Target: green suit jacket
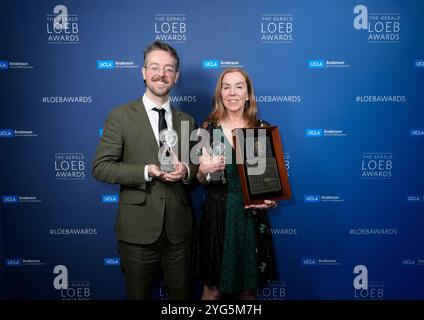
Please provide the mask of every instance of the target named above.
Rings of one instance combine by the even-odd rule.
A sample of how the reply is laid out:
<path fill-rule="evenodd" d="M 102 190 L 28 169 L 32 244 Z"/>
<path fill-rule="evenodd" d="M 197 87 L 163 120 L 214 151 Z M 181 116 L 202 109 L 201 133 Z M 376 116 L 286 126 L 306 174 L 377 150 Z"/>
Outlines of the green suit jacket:
<path fill-rule="evenodd" d="M 102 136 L 93 163 L 93 176 L 97 179 L 107 183 L 120 184 L 119 205 L 115 228 L 117 239 L 126 242 L 140 244 L 150 244 L 157 240 L 160 235 L 164 224 L 169 242 L 176 243 L 187 240 L 191 237 L 193 218 L 187 185 L 182 182 L 164 182 L 154 178 L 151 182 L 145 181 L 144 172 L 145 165 L 152 164 L 159 165 L 158 156 L 158 146 L 143 103 L 141 97 L 138 100 L 113 109 L 106 120 Z M 181 147 L 181 136 L 185 140 L 195 127 L 194 119 L 187 114 L 172 107 L 172 114 L 173 128 L 178 134 L 179 149 Z M 190 180 L 196 179 L 197 167 L 189 164 L 190 172 Z"/>

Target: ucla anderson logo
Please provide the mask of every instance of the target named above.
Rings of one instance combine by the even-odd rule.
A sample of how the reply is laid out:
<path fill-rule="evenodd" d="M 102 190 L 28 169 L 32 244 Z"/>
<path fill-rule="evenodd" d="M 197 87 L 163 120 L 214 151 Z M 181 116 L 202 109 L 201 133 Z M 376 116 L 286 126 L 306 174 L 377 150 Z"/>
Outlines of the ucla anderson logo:
<path fill-rule="evenodd" d="M 14 258 L 12 259 L 8 258 L 10 259 L 6 259 L 5 262 L 6 267 L 21 267 L 22 265 L 22 259 Z"/>
<path fill-rule="evenodd" d="M 307 203 L 316 203 L 320 202 L 320 197 L 321 199 L 320 195 L 313 195 L 307 194 L 309 195 L 304 195 L 304 202 Z"/>
<path fill-rule="evenodd" d="M 424 137 L 424 128 L 413 128 L 415 129 L 410 129 L 410 136 L 413 137 Z M 1 133 L 0 135 L 1 137 Z"/>
<path fill-rule="evenodd" d="M 308 68 L 325 68 L 325 61 L 323 60 L 308 60 L 307 63 Z"/>
<path fill-rule="evenodd" d="M 9 62 L 7 61 L 0 61 L 0 70 L 4 70 L 9 69 Z"/>
<path fill-rule="evenodd" d="M 205 69 L 219 69 L 220 67 L 220 60 L 202 60 L 202 67 Z"/>
<path fill-rule="evenodd" d="M 2 198 L 2 203 L 5 204 L 13 203 L 17 203 L 19 202 L 18 197 L 17 195 L 3 195 Z"/>
<path fill-rule="evenodd" d="M 115 61 L 113 60 L 97 60 L 97 69 L 107 69 L 105 70 L 115 69 Z"/>
<path fill-rule="evenodd" d="M 316 266 L 318 263 L 318 259 L 316 258 L 302 258 L 301 261 L 301 265 L 304 266 Z"/>
<path fill-rule="evenodd" d="M 107 266 L 119 266 L 120 264 L 120 258 L 116 257 L 106 257 L 108 258 L 104 258 L 104 265 Z"/>
<path fill-rule="evenodd" d="M 0 129 L 0 138 L 10 138 L 14 137 L 14 130 L 12 129 Z"/>
<path fill-rule="evenodd" d="M 414 68 L 424 68 L 424 60 L 415 60 L 414 63 Z"/>
<path fill-rule="evenodd" d="M 104 194 L 106 195 L 102 195 L 102 203 L 118 203 L 119 199 L 119 196 L 116 194 Z"/>
<path fill-rule="evenodd" d="M 323 129 L 306 129 L 305 136 L 308 137 L 322 137 L 323 135 Z"/>

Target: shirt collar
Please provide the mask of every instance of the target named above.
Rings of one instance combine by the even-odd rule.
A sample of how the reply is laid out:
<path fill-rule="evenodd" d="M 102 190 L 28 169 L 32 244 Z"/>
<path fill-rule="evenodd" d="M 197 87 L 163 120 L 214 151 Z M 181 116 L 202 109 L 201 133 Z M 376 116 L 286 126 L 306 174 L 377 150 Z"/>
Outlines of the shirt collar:
<path fill-rule="evenodd" d="M 152 100 L 148 98 L 146 94 L 144 94 L 142 98 L 142 100 L 147 112 L 152 110 L 154 108 L 162 108 L 166 110 L 166 113 L 171 113 L 170 99 L 168 97 L 168 100 L 161 106 L 157 106 Z"/>

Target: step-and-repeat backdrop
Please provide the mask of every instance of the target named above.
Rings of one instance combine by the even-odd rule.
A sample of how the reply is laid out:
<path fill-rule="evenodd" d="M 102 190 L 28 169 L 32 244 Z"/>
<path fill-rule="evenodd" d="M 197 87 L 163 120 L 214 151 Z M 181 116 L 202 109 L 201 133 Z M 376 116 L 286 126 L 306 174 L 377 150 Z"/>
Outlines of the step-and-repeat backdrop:
<path fill-rule="evenodd" d="M 165 41 L 176 48 L 181 58 L 181 78 L 171 94 L 173 104 L 192 115 L 199 124 L 210 112 L 211 100 L 218 75 L 227 67 L 244 67 L 252 77 L 261 118 L 280 128 L 293 198 L 270 212 L 279 280 L 257 290 L 260 299 L 424 299 L 424 167 L 424 48 L 423 1 L 358 1 L 224 1 L 82 1 L 18 1 L 3 2 L 0 14 L 0 102 L 0 196 L 0 295 L 7 299 L 125 299 L 124 280 L 120 270 L 114 231 L 119 186 L 100 183 L 91 176 L 91 164 L 106 117 L 112 108 L 137 98 L 145 92 L 141 74 L 144 48 L 155 39 Z M 192 193 L 197 218 L 204 191 L 200 187 Z M 155 299 L 166 299 L 163 283 L 157 282 Z"/>

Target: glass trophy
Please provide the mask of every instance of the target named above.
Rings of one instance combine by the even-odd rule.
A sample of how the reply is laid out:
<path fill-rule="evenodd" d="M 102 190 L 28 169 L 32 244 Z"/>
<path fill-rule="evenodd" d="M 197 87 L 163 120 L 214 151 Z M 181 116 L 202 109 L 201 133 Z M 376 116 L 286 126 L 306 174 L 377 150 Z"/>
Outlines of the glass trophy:
<path fill-rule="evenodd" d="M 211 154 L 212 158 L 221 156 L 225 157 L 225 151 L 226 147 L 224 143 L 217 141 L 216 141 L 212 143 L 211 148 Z M 207 174 L 206 179 L 209 183 L 217 182 L 226 183 L 225 175 L 224 171 L 217 171 L 219 172 L 209 173 Z"/>
<path fill-rule="evenodd" d="M 167 129 L 161 131 L 159 135 L 159 141 L 163 144 L 159 149 L 158 155 L 158 159 L 160 163 L 160 170 L 166 172 L 171 172 L 175 171 L 175 160 L 176 155 L 173 151 L 173 149 L 176 145 L 178 141 L 178 137 L 177 132 L 171 129 Z"/>

